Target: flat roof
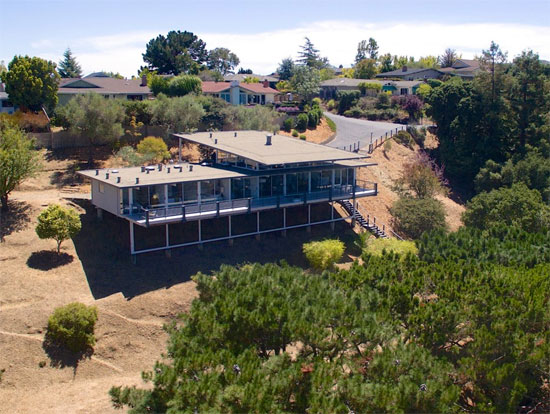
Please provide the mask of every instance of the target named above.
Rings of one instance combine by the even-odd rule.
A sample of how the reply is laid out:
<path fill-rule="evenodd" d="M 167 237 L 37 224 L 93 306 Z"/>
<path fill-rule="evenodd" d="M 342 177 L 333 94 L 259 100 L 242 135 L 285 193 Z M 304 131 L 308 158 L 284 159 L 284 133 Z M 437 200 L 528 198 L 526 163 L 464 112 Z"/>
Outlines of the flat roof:
<path fill-rule="evenodd" d="M 227 166 L 209 166 L 187 163 L 182 163 L 178 164 L 174 164 L 162 165 L 160 172 L 157 165 L 145 166 L 145 171 L 142 171 L 142 167 L 105 168 L 101 169 L 87 170 L 80 171 L 77 173 L 89 178 L 120 188 L 135 187 L 162 184 L 168 184 L 230 178 L 236 178 L 289 173 L 311 169 L 313 171 L 328 167 L 326 166 L 314 166 L 310 168 L 290 168 L 270 170 L 254 170 L 238 171 L 238 169 Z M 376 165 L 353 160 L 343 160 L 327 166 L 334 168 L 343 168 L 362 167 Z M 120 177 L 120 182 L 117 182 L 117 177 Z M 139 178 L 139 183 L 136 183 L 136 178 Z M 191 165 L 193 170 L 188 170 Z"/>
<path fill-rule="evenodd" d="M 86 170 L 77 172 L 86 177 L 121 188 L 128 187 L 138 187 L 142 185 L 148 185 L 178 183 L 193 181 L 200 181 L 214 179 L 247 177 L 247 174 L 229 170 L 209 166 L 205 166 L 197 164 L 183 163 L 177 164 L 162 165 L 160 172 L 157 165 L 144 167 L 146 171 L 142 172 L 142 167 L 106 168 L 95 170 Z M 120 182 L 117 182 L 117 177 L 120 177 Z M 139 178 L 139 183 L 136 183 L 136 178 Z"/>
<path fill-rule="evenodd" d="M 332 161 L 368 158 L 363 155 L 308 142 L 291 137 L 275 134 L 265 131 L 220 131 L 218 132 L 203 132 L 191 134 L 173 134 L 175 136 L 197 144 L 203 145 L 266 165 L 294 164 L 295 163 Z M 271 145 L 266 145 L 266 135 L 272 135 Z"/>

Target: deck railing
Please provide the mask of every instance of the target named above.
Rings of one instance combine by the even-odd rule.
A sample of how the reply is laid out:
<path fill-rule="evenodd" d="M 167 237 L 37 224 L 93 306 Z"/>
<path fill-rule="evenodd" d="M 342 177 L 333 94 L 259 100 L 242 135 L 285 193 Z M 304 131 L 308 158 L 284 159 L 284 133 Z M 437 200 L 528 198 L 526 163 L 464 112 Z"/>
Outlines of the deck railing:
<path fill-rule="evenodd" d="M 325 201 L 341 200 L 358 196 L 377 194 L 377 184 L 357 179 L 357 185 L 344 185 L 337 187 L 322 188 L 316 191 L 290 195 L 281 195 L 259 198 L 246 198 L 231 200 L 221 200 L 190 204 L 181 204 L 146 208 L 134 206 L 131 212 L 125 216 L 135 221 L 147 225 L 162 222 L 179 220 L 183 221 L 229 215 L 241 212 L 248 212 L 271 208 L 275 208 Z"/>

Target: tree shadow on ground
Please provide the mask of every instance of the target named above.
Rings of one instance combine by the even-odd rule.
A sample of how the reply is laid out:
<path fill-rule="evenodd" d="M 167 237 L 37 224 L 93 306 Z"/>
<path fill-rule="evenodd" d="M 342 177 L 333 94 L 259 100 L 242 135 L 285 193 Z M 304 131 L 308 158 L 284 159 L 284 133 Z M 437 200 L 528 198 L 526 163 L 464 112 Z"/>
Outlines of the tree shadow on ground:
<path fill-rule="evenodd" d="M 82 163 L 75 161 L 68 168 L 64 170 L 58 171 L 54 171 L 50 178 L 50 183 L 59 187 L 72 186 L 76 186 L 84 183 L 84 178 L 76 172 L 87 168 L 87 163 Z"/>
<path fill-rule="evenodd" d="M 263 263 L 286 261 L 290 265 L 308 268 L 308 264 L 302 252 L 302 243 L 329 238 L 339 238 L 349 247 L 344 256 L 349 258 L 350 253 L 356 253 L 353 246 L 357 236 L 346 222 L 335 222 L 335 231 L 330 230 L 330 224 L 314 225 L 309 233 L 305 228 L 289 229 L 285 238 L 280 231 L 261 235 L 261 240 L 255 240 L 254 236 L 241 237 L 233 240 L 233 246 L 229 246 L 227 241 L 204 243 L 202 251 L 196 246 L 172 249 L 170 258 L 166 257 L 164 251 L 136 255 L 137 264 L 132 263 L 129 244 L 129 223 L 104 211 L 102 222 L 96 218 L 95 209 L 88 200 L 76 200 L 72 200 L 87 212 L 81 215 L 82 228 L 79 234 L 72 239 L 85 272 L 90 289 L 95 299 L 103 298 L 119 292 L 128 298 L 188 281 L 198 272 L 208 274 L 219 269 L 222 264 L 233 265 L 256 262 Z"/>
<path fill-rule="evenodd" d="M 0 209 L 0 241 L 3 241 L 5 237 L 15 232 L 18 232 L 26 228 L 31 220 L 30 215 L 32 211 L 32 207 L 25 202 L 9 200 L 8 203 L 9 208 L 7 212 L 2 212 Z"/>
<path fill-rule="evenodd" d="M 71 263 L 75 258 L 71 255 L 63 252 L 58 254 L 57 252 L 49 250 L 41 250 L 43 251 L 33 252 L 29 257 L 26 262 L 29 267 L 39 270 L 46 271 Z"/>
<path fill-rule="evenodd" d="M 81 165 L 87 167 L 90 153 L 91 152 L 93 158 L 96 162 L 100 161 L 104 161 L 111 157 L 113 153 L 112 147 L 108 145 L 99 145 L 91 147 L 86 147 L 62 148 L 48 150 L 45 155 L 45 159 L 48 161 L 59 161 L 70 160 L 75 161 L 75 164 Z"/>
<path fill-rule="evenodd" d="M 51 367 L 62 369 L 68 367 L 73 368 L 73 377 L 76 375 L 77 369 L 80 362 L 84 359 L 90 359 L 94 353 L 93 348 L 89 347 L 84 351 L 76 352 L 71 351 L 62 346 L 55 343 L 47 337 L 46 338 L 43 343 L 42 347 L 49 358 Z"/>

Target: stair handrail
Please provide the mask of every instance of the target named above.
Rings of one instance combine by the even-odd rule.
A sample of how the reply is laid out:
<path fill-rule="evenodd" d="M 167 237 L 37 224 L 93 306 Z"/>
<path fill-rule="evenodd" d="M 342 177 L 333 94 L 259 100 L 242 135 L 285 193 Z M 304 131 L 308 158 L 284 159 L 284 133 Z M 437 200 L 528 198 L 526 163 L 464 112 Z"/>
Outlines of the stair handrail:
<path fill-rule="evenodd" d="M 393 230 L 390 226 L 388 226 L 381 222 L 379 222 L 383 227 L 383 233 L 387 234 L 386 232 L 386 228 L 388 229 L 389 233 L 390 233 L 396 238 L 402 241 L 404 240 L 402 237 L 395 232 Z M 367 214 L 359 208 L 359 204 L 355 207 L 355 211 L 359 212 L 360 215 L 364 217 L 365 215 L 370 217 L 370 214 Z M 376 217 L 372 216 L 374 220 L 374 224 L 376 225 Z"/>

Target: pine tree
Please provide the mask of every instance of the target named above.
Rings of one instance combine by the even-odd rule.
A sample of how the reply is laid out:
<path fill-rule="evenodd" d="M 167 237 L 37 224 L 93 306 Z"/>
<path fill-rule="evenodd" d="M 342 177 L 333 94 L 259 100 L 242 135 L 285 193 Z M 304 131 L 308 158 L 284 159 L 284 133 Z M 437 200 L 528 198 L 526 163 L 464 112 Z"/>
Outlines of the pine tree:
<path fill-rule="evenodd" d="M 66 48 L 68 49 L 63 53 L 64 59 L 59 62 L 58 72 L 62 78 L 78 78 L 82 76 L 82 72 L 80 66 L 71 52 L 70 48 Z"/>
<path fill-rule="evenodd" d="M 302 49 L 299 53 L 298 51 L 299 57 L 296 61 L 301 65 L 307 66 L 312 68 L 321 69 L 328 65 L 328 58 L 321 58 L 320 54 L 318 49 L 316 49 L 311 41 L 308 37 L 305 37 L 305 44 L 299 47 Z"/>

